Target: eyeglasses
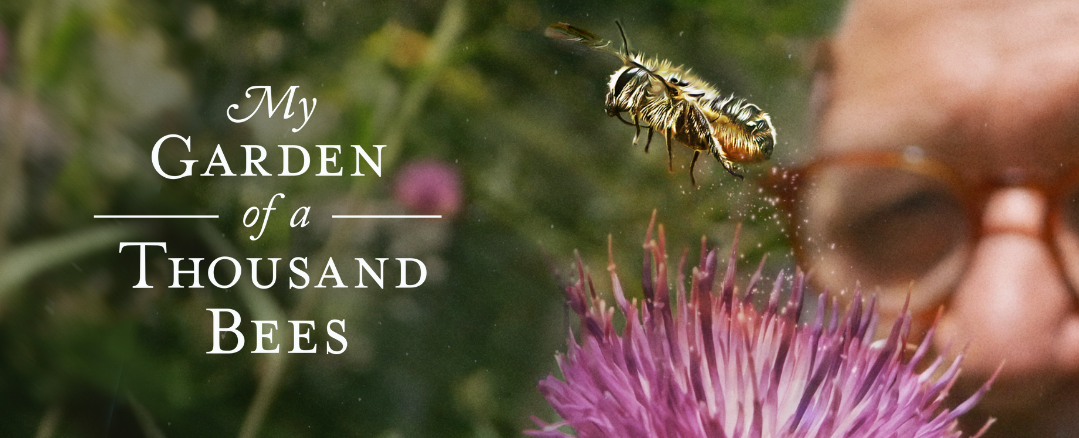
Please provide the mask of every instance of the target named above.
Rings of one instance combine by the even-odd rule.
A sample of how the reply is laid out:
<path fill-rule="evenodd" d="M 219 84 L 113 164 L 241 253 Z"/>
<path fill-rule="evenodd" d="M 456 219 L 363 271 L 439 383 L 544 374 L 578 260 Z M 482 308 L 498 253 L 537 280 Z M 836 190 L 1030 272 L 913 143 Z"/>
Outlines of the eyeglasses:
<path fill-rule="evenodd" d="M 816 283 L 833 291 L 852 288 L 857 282 L 865 292 L 876 293 L 881 311 L 898 313 L 910 292 L 911 311 L 928 310 L 944 301 L 957 284 L 966 269 L 976 242 L 986 233 L 981 221 L 987 200 L 994 192 L 1006 187 L 1022 187 L 1041 193 L 1049 203 L 1040 238 L 1052 249 L 1059 269 L 1073 285 L 1079 285 L 1079 167 L 1050 178 L 1039 179 L 1017 172 L 973 183 L 944 163 L 927 158 L 919 147 L 910 147 L 902 152 L 886 151 L 863 151 L 825 157 L 793 170 L 775 170 L 767 182 L 778 195 L 791 220 L 789 230 L 800 266 L 811 271 Z"/>

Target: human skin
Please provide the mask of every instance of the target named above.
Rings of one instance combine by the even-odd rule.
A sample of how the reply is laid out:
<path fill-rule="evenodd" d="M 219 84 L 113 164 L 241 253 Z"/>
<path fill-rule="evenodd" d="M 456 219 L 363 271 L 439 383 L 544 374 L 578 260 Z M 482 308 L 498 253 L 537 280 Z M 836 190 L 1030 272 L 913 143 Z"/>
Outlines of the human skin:
<path fill-rule="evenodd" d="M 854 0 L 833 38 L 827 43 L 814 81 L 815 135 L 816 154 L 867 149 L 901 150 L 910 145 L 920 145 L 930 157 L 948 162 L 973 183 L 1019 175 L 1028 179 L 1049 179 L 1079 164 L 1079 1 Z M 972 433 L 982 426 L 989 415 L 998 419 L 986 436 L 1079 436 L 1079 307 L 1075 288 L 1060 270 L 1044 232 L 1049 201 L 1037 191 L 1021 186 L 1002 186 L 989 197 L 981 218 L 984 231 L 976 244 L 969 264 L 944 305 L 934 345 L 953 354 L 967 346 L 960 382 L 952 392 L 952 400 L 961 400 L 1004 365 L 987 398 L 963 420 L 965 429 Z M 935 306 L 917 317 L 922 328 L 931 323 L 938 310 Z"/>

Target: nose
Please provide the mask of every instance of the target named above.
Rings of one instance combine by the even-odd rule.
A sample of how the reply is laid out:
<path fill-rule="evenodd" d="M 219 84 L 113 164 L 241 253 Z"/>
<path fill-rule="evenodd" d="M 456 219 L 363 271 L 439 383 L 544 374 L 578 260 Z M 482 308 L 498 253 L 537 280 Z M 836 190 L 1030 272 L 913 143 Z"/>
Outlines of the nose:
<path fill-rule="evenodd" d="M 1053 250 L 1044 238 L 1048 201 L 1038 192 L 1023 188 L 1007 188 L 995 192 L 988 200 L 982 219 L 983 234 L 974 247 L 970 264 L 945 308 L 935 342 L 940 346 L 948 344 L 954 349 L 969 344 L 962 372 L 973 380 L 985 381 L 1003 362 L 1003 369 L 986 403 L 1021 404 L 1052 391 L 1054 383 L 1079 371 L 1079 315 L 1072 290 L 1054 260 Z"/>

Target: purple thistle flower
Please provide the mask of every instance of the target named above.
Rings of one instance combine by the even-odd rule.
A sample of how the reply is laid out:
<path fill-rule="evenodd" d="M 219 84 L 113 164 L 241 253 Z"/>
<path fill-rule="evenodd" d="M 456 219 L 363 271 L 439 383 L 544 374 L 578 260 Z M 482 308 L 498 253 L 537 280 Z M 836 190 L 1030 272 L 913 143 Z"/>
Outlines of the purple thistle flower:
<path fill-rule="evenodd" d="M 962 354 L 942 373 L 940 356 L 919 373 L 917 365 L 928 353 L 932 328 L 909 359 L 903 359 L 911 318 L 907 312 L 893 324 L 887 340 L 872 342 L 878 320 L 873 299 L 864 309 L 858 292 L 845 314 L 840 314 L 838 302 L 832 298 L 830 318 L 825 319 L 826 297 L 821 295 L 811 324 L 798 326 L 805 278 L 799 271 L 794 277 L 790 299 L 780 308 L 779 301 L 783 275 L 776 279 L 765 311 L 757 311 L 750 300 L 762 269 L 751 277 L 745 296 L 736 298 L 734 282 L 735 253 L 733 249 L 718 295 L 713 293 L 718 259 L 716 248 L 708 252 L 702 239 L 700 266 L 693 268 L 688 297 L 685 288 L 685 254 L 681 257 L 675 303 L 671 303 L 668 285 L 664 232 L 660 225 L 658 242 L 652 239 L 654 215 L 644 244 L 643 307 L 626 299 L 611 258 L 608 267 L 617 304 L 627 321 L 620 335 L 613 326 L 614 310 L 598 297 L 578 258 L 579 281 L 567 287 L 569 306 L 581 317 L 581 344 L 570 332 L 568 354 L 556 356 L 564 381 L 549 375 L 538 388 L 564 421 L 550 425 L 533 416 L 540 429 L 525 431 L 529 435 L 542 438 L 573 437 L 558 428 L 569 425 L 580 438 L 752 437 L 961 437 L 956 419 L 983 397 L 993 379 L 952 410 L 944 405 L 945 396 L 957 378 Z"/>

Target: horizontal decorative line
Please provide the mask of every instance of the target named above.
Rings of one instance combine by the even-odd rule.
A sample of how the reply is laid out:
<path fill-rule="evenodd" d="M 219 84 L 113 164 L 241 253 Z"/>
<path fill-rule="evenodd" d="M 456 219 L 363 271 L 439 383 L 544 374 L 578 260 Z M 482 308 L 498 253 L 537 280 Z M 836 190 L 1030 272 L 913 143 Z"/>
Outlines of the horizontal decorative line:
<path fill-rule="evenodd" d="M 340 218 L 341 219 L 435 219 L 442 218 L 442 215 L 332 215 L 331 217 L 336 219 Z"/>
<path fill-rule="evenodd" d="M 220 217 L 217 215 L 94 215 L 94 219 L 194 219 L 201 218 L 216 219 Z"/>

